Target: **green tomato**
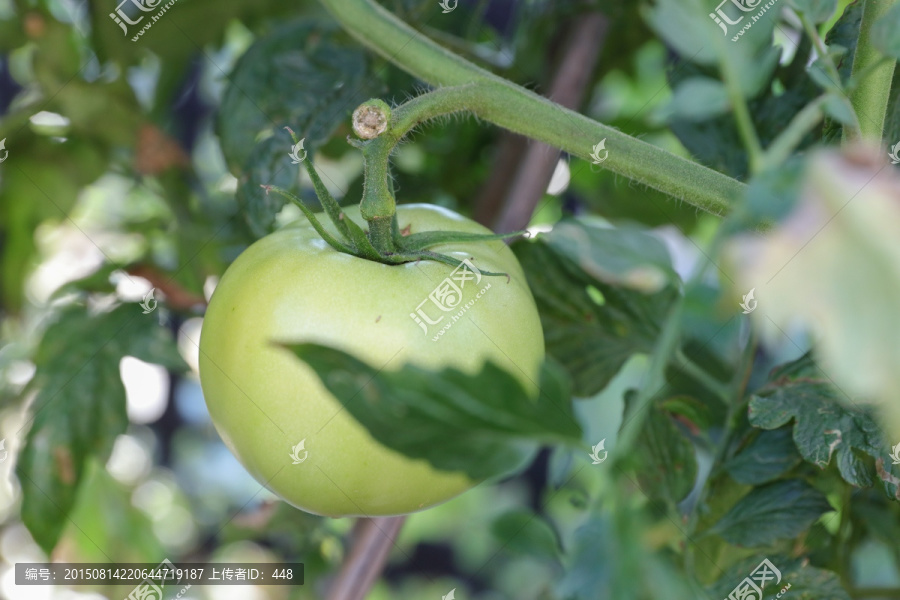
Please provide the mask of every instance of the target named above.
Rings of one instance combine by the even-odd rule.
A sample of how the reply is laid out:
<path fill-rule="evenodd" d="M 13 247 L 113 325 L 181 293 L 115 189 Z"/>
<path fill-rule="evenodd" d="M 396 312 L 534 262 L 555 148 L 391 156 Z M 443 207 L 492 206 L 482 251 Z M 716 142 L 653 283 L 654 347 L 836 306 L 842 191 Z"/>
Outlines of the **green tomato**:
<path fill-rule="evenodd" d="M 519 263 L 502 241 L 437 245 L 433 250 L 461 259 L 469 259 L 478 271 L 507 273 L 510 277 L 489 276 L 431 261 L 390 266 L 340 253 L 325 243 L 307 222 L 295 224 L 259 240 L 240 255 L 224 274 L 214 293 L 205 316 L 200 345 L 200 376 L 211 419 L 226 445 L 256 479 L 292 505 L 315 514 L 333 516 L 405 514 L 433 506 L 454 497 L 478 483 L 461 473 L 436 470 L 425 461 L 409 458 L 378 443 L 323 385 L 314 371 L 278 343 L 314 342 L 339 348 L 378 369 L 395 370 L 407 363 L 430 369 L 452 367 L 475 374 L 488 358 L 516 376 L 535 398 L 544 345 L 538 313 Z M 413 233 L 433 230 L 490 233 L 483 227 L 451 211 L 430 205 L 398 206 L 399 225 Z M 347 216 L 362 224 L 358 208 L 346 210 Z M 461 284 L 462 299 L 452 293 Z"/>

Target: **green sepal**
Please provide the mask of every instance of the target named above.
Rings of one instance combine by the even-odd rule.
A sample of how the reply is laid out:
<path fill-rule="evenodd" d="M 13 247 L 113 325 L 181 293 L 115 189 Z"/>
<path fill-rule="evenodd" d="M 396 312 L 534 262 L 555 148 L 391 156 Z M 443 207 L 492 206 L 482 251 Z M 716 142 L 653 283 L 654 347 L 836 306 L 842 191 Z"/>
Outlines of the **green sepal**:
<path fill-rule="evenodd" d="M 355 222 L 346 216 L 337 202 L 330 193 L 318 175 L 311 161 L 305 161 L 307 171 L 312 181 L 317 196 L 325 211 L 338 230 L 356 249 L 354 255 L 369 259 L 376 260 L 379 254 L 366 235 L 365 231 Z"/>
<path fill-rule="evenodd" d="M 266 192 L 273 191 L 289 200 L 298 206 L 316 231 L 327 243 L 337 250 L 352 255 L 357 255 L 356 248 L 351 247 L 334 237 L 324 228 L 315 215 L 299 198 L 290 192 L 276 186 L 266 185 L 260 185 Z"/>

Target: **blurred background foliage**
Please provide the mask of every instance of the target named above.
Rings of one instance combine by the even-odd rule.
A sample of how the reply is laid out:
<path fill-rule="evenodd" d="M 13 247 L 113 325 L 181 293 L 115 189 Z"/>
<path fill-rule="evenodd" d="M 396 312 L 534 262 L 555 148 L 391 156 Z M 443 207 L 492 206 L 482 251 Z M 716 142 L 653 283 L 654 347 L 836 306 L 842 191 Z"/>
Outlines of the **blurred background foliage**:
<path fill-rule="evenodd" d="M 184 598 L 301 599 L 322 597 L 345 554 L 351 521 L 310 516 L 283 504 L 251 478 L 224 447 L 209 421 L 197 378 L 197 344 L 205 301 L 225 267 L 250 243 L 300 215 L 258 187 L 265 182 L 290 188 L 315 207 L 311 184 L 287 155 L 293 127 L 341 203 L 357 203 L 362 189 L 362 156 L 346 142 L 352 108 L 373 95 L 398 103 L 422 91 L 422 84 L 355 42 L 313 1 L 181 0 L 135 43 L 108 18 L 113 2 L 66 0 L 0 0 L 0 137 L 9 153 L 0 169 L 0 436 L 11 459 L 0 464 L 0 598 L 121 598 L 129 588 L 15 588 L 12 564 L 47 559 L 72 562 L 303 561 L 307 584 L 297 588 L 193 587 Z M 713 278 L 685 297 L 683 351 L 721 382 L 742 378 L 762 416 L 737 417 L 733 434 L 714 386 L 693 371 L 673 365 L 641 433 L 645 444 L 623 463 L 635 477 L 614 478 L 581 453 L 545 448 L 526 471 L 409 518 L 370 599 L 439 598 L 454 587 L 458 598 L 685 598 L 707 593 L 683 573 L 686 566 L 715 598 L 724 596 L 755 564 L 753 557 L 780 555 L 795 598 L 848 598 L 844 588 L 900 587 L 900 517 L 889 480 L 876 483 L 875 460 L 887 442 L 868 429 L 837 464 L 822 439 L 770 414 L 785 388 L 795 385 L 830 411 L 839 404 L 827 382 L 801 377 L 810 340 L 770 345 L 747 357 L 747 330 Z M 592 217 L 565 225 L 595 238 L 592 255 L 567 245 L 566 229 L 558 227 L 540 243 L 516 245 L 544 319 L 549 352 L 570 372 L 586 441 L 614 449 L 622 418 L 648 370 L 648 359 L 674 298 L 714 234 L 718 220 L 582 161 L 562 158 L 531 222 L 536 231 L 567 217 Z M 642 3 L 607 0 L 460 0 L 458 9 L 443 15 L 434 0 L 387 0 L 384 5 L 420 31 L 500 75 L 547 94 L 574 25 L 585 13 L 601 11 L 609 21 L 579 111 L 632 135 L 745 180 L 748 161 L 727 108 L 716 109 L 717 91 L 678 90 L 687 79 L 711 74 L 710 66 L 684 60 Z M 509 186 L 507 165 L 530 144 L 470 118 L 455 117 L 427 127 L 400 146 L 394 161 L 395 188 L 400 202 L 428 202 L 477 216 Z M 784 52 L 752 90 L 751 108 L 764 141 L 770 140 L 819 91 L 805 70 L 811 51 L 789 18 L 765 34 Z M 656 268 L 653 288 L 636 289 L 627 275 L 647 263 Z M 831 138 L 836 120 L 806 136 L 801 150 Z M 635 228 L 618 240 L 604 233 L 606 221 Z M 160 306 L 148 315 L 138 306 L 152 287 Z M 865 429 L 869 415 L 849 409 L 846 422 Z M 820 28 L 829 31 L 849 2 L 842 0 Z M 698 550 L 685 550 L 683 526 L 699 536 Z M 767 375 L 774 366 L 796 360 L 782 378 Z M 623 265 L 608 262 L 629 248 L 635 255 Z M 854 17 L 849 14 L 829 35 L 840 36 Z M 748 522 L 741 500 L 757 510 Z M 798 413 L 793 424 L 817 417 Z"/>

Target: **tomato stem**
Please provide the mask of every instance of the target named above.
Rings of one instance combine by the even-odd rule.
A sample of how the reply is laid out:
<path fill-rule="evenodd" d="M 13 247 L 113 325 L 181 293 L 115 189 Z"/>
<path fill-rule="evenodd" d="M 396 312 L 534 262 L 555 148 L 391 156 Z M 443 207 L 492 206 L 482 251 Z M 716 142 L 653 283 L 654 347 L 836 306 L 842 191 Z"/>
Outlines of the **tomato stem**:
<path fill-rule="evenodd" d="M 594 146 L 605 139 L 609 158 L 602 163 L 604 168 L 715 214 L 723 216 L 744 195 L 745 185 L 730 177 L 635 138 L 566 108 L 481 68 L 438 45 L 371 0 L 319 0 L 333 16 L 355 38 L 404 70 L 433 86 L 458 86 L 458 105 L 450 95 L 440 97 L 446 103 L 442 115 L 459 110 L 470 110 L 486 121 L 562 149 L 574 156 L 589 160 Z M 391 118 L 399 120 L 397 108 Z M 474 85 L 465 93 L 466 84 Z M 413 100 L 404 106 L 415 105 Z"/>
<path fill-rule="evenodd" d="M 336 237 L 324 227 L 317 216 L 297 196 L 279 187 L 268 185 L 261 186 L 268 194 L 271 190 L 296 204 L 322 238 L 337 251 L 374 261 L 392 265 L 423 260 L 440 262 L 456 267 L 462 264 L 460 260 L 428 250 L 432 246 L 446 243 L 492 241 L 521 234 L 521 232 L 506 235 L 476 234 L 451 231 L 429 231 L 406 236 L 401 234 L 396 215 L 396 206 L 389 171 L 389 160 L 391 152 L 400 139 L 416 124 L 428 118 L 441 114 L 442 100 L 438 95 L 436 103 L 428 99 L 415 103 L 410 111 L 405 104 L 398 111 L 399 119 L 393 120 L 390 109 L 383 101 L 376 99 L 364 103 L 353 112 L 353 129 L 364 141 L 350 141 L 354 145 L 362 150 L 364 159 L 364 188 L 360 213 L 370 226 L 367 232 L 346 215 L 323 183 L 310 159 L 303 162 L 326 214 L 338 232 Z M 286 127 L 296 145 L 299 141 L 293 130 Z M 483 275 L 507 275 L 482 271 Z"/>

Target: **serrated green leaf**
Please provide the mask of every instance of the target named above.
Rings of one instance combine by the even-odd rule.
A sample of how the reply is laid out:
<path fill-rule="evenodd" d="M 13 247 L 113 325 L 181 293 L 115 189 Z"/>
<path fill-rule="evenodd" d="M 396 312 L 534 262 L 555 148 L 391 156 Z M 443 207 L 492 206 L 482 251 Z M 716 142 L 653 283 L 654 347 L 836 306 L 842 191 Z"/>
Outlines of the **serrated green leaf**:
<path fill-rule="evenodd" d="M 735 504 L 710 530 L 732 544 L 746 547 L 765 546 L 778 540 L 794 538 L 807 528 L 824 513 L 832 510 L 824 495 L 802 480 L 793 479 L 774 483 L 761 487 L 755 488 Z"/>
<path fill-rule="evenodd" d="M 771 481 L 779 477 L 800 463 L 801 458 L 793 441 L 791 428 L 782 427 L 771 431 L 764 431 L 755 437 L 749 445 L 725 463 L 723 467 L 734 480 L 740 483 L 750 485 L 757 485 Z"/>
<path fill-rule="evenodd" d="M 871 42 L 878 50 L 890 58 L 896 60 L 900 60 L 900 5 L 895 4 L 890 8 L 886 14 L 876 21 L 871 30 Z"/>
<path fill-rule="evenodd" d="M 621 281 L 628 270 L 622 270 L 624 265 L 636 265 L 635 254 L 622 253 L 624 258 L 599 257 L 599 253 L 588 253 L 581 258 L 572 259 L 581 247 L 593 252 L 588 241 L 564 240 L 558 237 L 549 242 L 541 237 L 534 241 L 520 241 L 511 246 L 522 265 L 540 313 L 548 354 L 561 363 L 572 376 L 574 393 L 582 397 L 591 396 L 606 386 L 625 362 L 635 353 L 651 351 L 660 329 L 660 325 L 677 293 L 675 287 L 667 287 L 654 294 L 645 294 L 601 281 L 598 276 Z M 656 279 L 642 276 L 641 280 L 652 281 Z M 659 267 L 653 267 L 652 273 L 660 273 Z M 565 247 L 565 255 L 556 249 Z M 584 269 L 591 269 L 595 276 Z"/>
<path fill-rule="evenodd" d="M 707 589 L 712 598 L 727 598 L 734 588 L 759 567 L 763 559 L 768 559 L 780 575 L 780 579 L 769 568 L 769 573 L 776 577 L 767 580 L 761 600 L 772 600 L 787 587 L 781 597 L 799 600 L 850 600 L 850 596 L 841 586 L 839 577 L 835 573 L 806 564 L 805 560 L 790 558 L 779 554 L 766 556 L 760 555 L 740 560 L 725 571 L 713 585 Z"/>
<path fill-rule="evenodd" d="M 175 362 L 170 353 L 162 349 L 167 333 L 152 315 L 143 315 L 138 305 L 121 305 L 109 312 L 91 316 L 83 306 L 73 305 L 63 310 L 56 322 L 47 329 L 35 355 L 36 373 L 26 390 L 37 392 L 32 406 L 33 422 L 15 469 L 23 490 L 22 519 L 37 543 L 49 554 L 58 542 L 76 500 L 87 462 L 91 457 L 105 462 L 117 436 L 125 431 L 128 423 L 125 404 L 125 390 L 119 374 L 119 362 L 125 355 L 135 355 L 147 360 L 162 358 L 164 362 Z"/>
<path fill-rule="evenodd" d="M 237 63 L 223 97 L 217 127 L 228 168 L 242 181 L 237 198 L 252 229 L 258 236 L 269 232 L 283 201 L 272 195 L 266 196 L 258 186 L 269 183 L 297 192 L 299 166 L 293 163 L 289 154 L 293 143 L 283 127 L 291 127 L 304 142 L 304 150 L 309 154 L 326 142 L 341 122 L 345 121 L 357 106 L 374 95 L 378 89 L 370 72 L 365 53 L 357 46 L 344 41 L 334 23 L 318 20 L 304 19 L 283 25 L 255 42 Z"/>
<path fill-rule="evenodd" d="M 670 503 L 674 504 L 684 499 L 693 488 L 697 474 L 697 465 L 694 446 L 677 428 L 670 417 L 656 407 L 651 407 L 640 436 L 641 442 L 634 452 L 640 465 L 636 473 L 643 492 L 651 497 L 663 498 Z"/>
<path fill-rule="evenodd" d="M 894 340 L 900 339 L 900 321 L 896 308 L 900 301 L 900 247 L 895 234 L 900 225 L 900 207 L 896 202 L 900 189 L 900 179 L 893 168 L 886 168 L 886 151 L 871 151 L 862 158 L 830 149 L 807 155 L 803 194 L 792 214 L 758 242 L 746 238 L 732 246 L 733 264 L 738 265 L 731 276 L 740 288 L 749 289 L 755 287 L 762 311 L 750 316 L 767 340 L 784 339 L 785 328 L 801 326 L 812 333 L 823 370 L 845 396 L 877 402 L 886 418 L 886 426 L 900 433 L 900 392 L 897 375 L 900 359 Z"/>
<path fill-rule="evenodd" d="M 514 510 L 504 514 L 492 523 L 491 530 L 496 539 L 501 543 L 502 549 L 543 559 L 558 561 L 561 553 L 557 536 L 550 524 L 541 516 L 522 510 Z"/>
<path fill-rule="evenodd" d="M 581 443 L 581 429 L 573 414 L 567 380 L 559 368 L 547 363 L 542 367 L 539 396 L 533 399 L 514 377 L 492 363 L 486 363 L 478 374 L 469 375 L 452 368 L 434 372 L 410 365 L 391 372 L 379 371 L 342 351 L 314 344 L 298 344 L 287 347 L 315 371 L 328 389 L 375 439 L 386 446 L 413 458 L 425 459 L 438 469 L 464 472 L 474 479 L 481 479 L 508 472 L 519 467 L 533 455 L 540 443 Z M 402 420 L 404 427 L 398 431 L 397 420 Z"/>
<path fill-rule="evenodd" d="M 824 469 L 835 455 L 838 469 L 844 480 L 856 486 L 869 487 L 875 481 L 876 471 L 871 461 L 864 456 L 883 461 L 890 453 L 889 445 L 884 442 L 881 430 L 869 412 L 860 407 L 841 403 L 839 394 L 828 381 L 821 379 L 806 379 L 797 381 L 775 382 L 750 399 L 749 418 L 752 425 L 766 429 L 778 428 L 794 420 L 793 439 L 802 457 L 807 461 Z M 896 494 L 896 486 L 885 480 L 886 490 L 890 496 Z"/>

